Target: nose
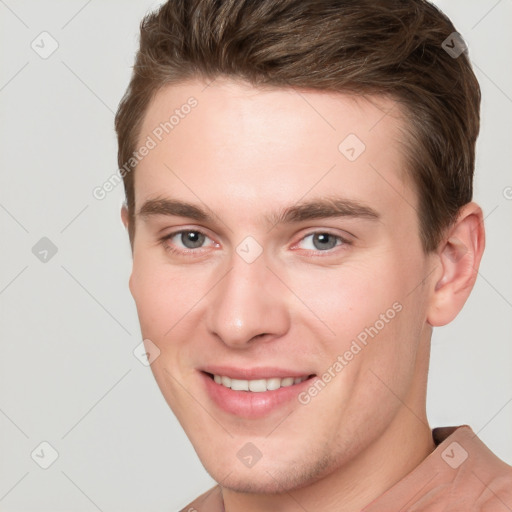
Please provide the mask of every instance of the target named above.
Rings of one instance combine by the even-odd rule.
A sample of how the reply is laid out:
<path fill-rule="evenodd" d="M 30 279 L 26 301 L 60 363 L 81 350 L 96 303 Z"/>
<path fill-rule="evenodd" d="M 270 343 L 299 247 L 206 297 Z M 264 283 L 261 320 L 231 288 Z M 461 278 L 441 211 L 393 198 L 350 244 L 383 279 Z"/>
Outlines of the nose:
<path fill-rule="evenodd" d="M 246 262 L 235 254 L 233 259 L 231 268 L 209 295 L 209 303 L 206 309 L 206 320 L 209 331 L 218 337 L 226 345 L 232 348 L 245 348 L 257 341 L 262 342 L 270 341 L 284 335 L 290 327 L 290 316 L 289 299 L 284 288 L 275 275 L 268 267 L 263 256 L 251 263 Z"/>

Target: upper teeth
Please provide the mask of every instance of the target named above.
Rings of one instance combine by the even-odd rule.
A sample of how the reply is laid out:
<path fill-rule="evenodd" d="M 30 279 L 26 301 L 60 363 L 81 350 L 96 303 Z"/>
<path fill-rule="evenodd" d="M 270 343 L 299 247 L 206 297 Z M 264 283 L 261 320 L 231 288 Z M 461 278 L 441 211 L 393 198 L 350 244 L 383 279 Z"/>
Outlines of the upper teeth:
<path fill-rule="evenodd" d="M 214 375 L 214 381 L 219 384 L 237 391 L 241 391 L 264 392 L 268 390 L 275 390 L 283 387 L 287 387 L 302 382 L 307 379 L 307 376 L 295 378 L 294 377 L 246 380 L 230 378 L 226 376 Z"/>

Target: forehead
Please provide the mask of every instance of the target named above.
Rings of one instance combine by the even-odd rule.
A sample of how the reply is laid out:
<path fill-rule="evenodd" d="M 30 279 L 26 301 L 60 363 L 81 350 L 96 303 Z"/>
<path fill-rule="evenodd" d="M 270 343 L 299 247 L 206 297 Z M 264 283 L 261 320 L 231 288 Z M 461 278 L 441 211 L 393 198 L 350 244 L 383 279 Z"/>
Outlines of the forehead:
<path fill-rule="evenodd" d="M 154 98 L 147 110 L 139 137 L 139 148 L 150 141 L 152 148 L 138 165 L 135 175 L 136 206 L 149 197 L 171 193 L 184 199 L 197 201 L 199 197 L 211 207 L 227 208 L 226 197 L 235 208 L 243 202 L 245 210 L 270 202 L 289 203 L 300 199 L 309 194 L 319 195 L 336 192 L 357 200 L 386 200 L 397 207 L 397 199 L 410 204 L 416 201 L 405 176 L 402 144 L 404 122 L 399 109 L 392 99 L 373 96 L 363 96 L 288 88 L 256 88 L 244 82 L 218 78 L 210 84 L 197 80 L 164 88 Z"/>

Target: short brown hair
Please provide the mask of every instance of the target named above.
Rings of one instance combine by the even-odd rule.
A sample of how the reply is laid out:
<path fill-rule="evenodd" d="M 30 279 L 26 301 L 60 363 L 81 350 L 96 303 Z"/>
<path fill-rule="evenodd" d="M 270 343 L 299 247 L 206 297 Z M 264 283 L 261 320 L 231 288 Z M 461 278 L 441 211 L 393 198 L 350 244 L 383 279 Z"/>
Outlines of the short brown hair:
<path fill-rule="evenodd" d="M 448 40 L 451 48 L 456 43 L 449 37 L 456 31 L 450 20 L 434 6 L 425 0 L 169 0 L 142 20 L 140 28 L 140 43 L 130 83 L 117 111 L 115 125 L 118 138 L 118 162 L 120 168 L 126 165 L 136 148 L 143 119 L 151 99 L 164 86 L 196 78 L 211 80 L 219 76 L 242 79 L 255 86 L 293 87 L 346 93 L 387 95 L 397 101 L 407 116 L 409 135 L 405 142 L 408 171 L 418 192 L 420 233 L 425 251 L 435 250 L 444 231 L 455 219 L 460 208 L 471 200 L 476 140 L 479 130 L 480 89 L 466 53 L 458 55 L 448 52 L 443 41 Z M 134 237 L 134 172 L 124 172 L 123 176 L 129 217 L 130 242 Z"/>

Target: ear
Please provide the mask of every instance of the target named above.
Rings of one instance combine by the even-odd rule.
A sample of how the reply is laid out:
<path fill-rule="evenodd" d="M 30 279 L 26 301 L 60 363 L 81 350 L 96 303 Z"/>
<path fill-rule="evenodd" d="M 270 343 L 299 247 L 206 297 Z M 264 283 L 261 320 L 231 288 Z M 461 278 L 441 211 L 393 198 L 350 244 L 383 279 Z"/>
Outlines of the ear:
<path fill-rule="evenodd" d="M 485 245 L 485 234 L 482 210 L 477 204 L 471 202 L 464 206 L 460 211 L 456 221 L 448 230 L 437 251 L 442 270 L 436 277 L 429 303 L 427 318 L 428 323 L 433 326 L 440 326 L 445 325 L 453 320 L 461 310 L 474 286 Z"/>
<path fill-rule="evenodd" d="M 121 208 L 121 219 L 126 229 L 128 229 L 129 221 L 128 209 L 126 204 L 124 202 Z"/>

